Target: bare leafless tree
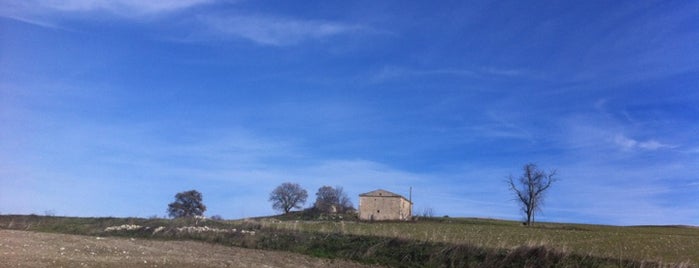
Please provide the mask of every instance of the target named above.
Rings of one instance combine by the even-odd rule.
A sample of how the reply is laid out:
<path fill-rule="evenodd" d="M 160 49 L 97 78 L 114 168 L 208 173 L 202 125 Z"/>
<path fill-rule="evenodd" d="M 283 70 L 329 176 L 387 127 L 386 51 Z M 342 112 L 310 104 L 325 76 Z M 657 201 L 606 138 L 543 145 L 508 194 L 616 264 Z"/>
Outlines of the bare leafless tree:
<path fill-rule="evenodd" d="M 271 203 L 272 201 L 273 209 L 277 210 L 282 211 L 286 214 L 293 208 L 300 209 L 306 201 L 307 197 L 307 191 L 298 184 L 294 183 L 286 182 L 275 188 L 270 195 L 269 200 Z"/>
<path fill-rule="evenodd" d="M 354 208 L 348 196 L 344 191 L 342 187 L 338 186 L 334 188 L 330 186 L 324 186 L 320 188 L 316 194 L 317 198 L 315 204 L 314 203 L 315 208 L 323 212 L 330 213 L 343 213 Z"/>
<path fill-rule="evenodd" d="M 431 207 L 427 207 L 423 209 L 422 217 L 425 218 L 433 218 L 434 216 L 434 211 Z"/>
<path fill-rule="evenodd" d="M 507 182 L 511 191 L 516 195 L 516 199 L 521 207 L 523 212 L 526 216 L 526 225 L 531 225 L 534 220 L 534 214 L 540 211 L 543 204 L 544 194 L 556 180 L 556 169 L 549 172 L 541 171 L 534 163 L 529 163 L 523 166 L 523 173 L 516 183 L 511 174 L 508 178 Z"/>

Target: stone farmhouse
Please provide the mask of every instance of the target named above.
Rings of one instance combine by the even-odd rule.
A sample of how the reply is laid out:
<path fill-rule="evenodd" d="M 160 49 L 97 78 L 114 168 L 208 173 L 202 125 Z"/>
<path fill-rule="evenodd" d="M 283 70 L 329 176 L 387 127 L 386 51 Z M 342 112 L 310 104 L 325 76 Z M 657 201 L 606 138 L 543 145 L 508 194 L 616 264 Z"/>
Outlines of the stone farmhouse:
<path fill-rule="evenodd" d="M 389 220 L 410 220 L 412 217 L 412 202 L 404 197 L 399 195 L 385 190 L 380 189 L 365 193 L 359 195 L 359 210 L 358 212 L 360 220 L 378 221 Z"/>

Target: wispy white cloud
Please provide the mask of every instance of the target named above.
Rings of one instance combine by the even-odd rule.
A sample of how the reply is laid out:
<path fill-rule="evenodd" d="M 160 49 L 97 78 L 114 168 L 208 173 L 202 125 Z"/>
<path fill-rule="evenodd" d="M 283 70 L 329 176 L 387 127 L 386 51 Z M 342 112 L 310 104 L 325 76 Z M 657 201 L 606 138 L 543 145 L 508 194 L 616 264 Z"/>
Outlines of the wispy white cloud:
<path fill-rule="evenodd" d="M 487 68 L 483 68 L 482 67 L 481 72 L 485 74 L 501 76 L 512 77 L 521 76 L 526 75 L 527 72 L 523 70 L 519 69 L 505 69 L 489 67 Z"/>
<path fill-rule="evenodd" d="M 65 20 L 70 18 L 89 19 L 96 19 L 113 18 L 142 21 L 157 18 L 166 17 L 174 13 L 210 3 L 215 3 L 219 0 L 160 0 L 152 1 L 118 0 L 111 1 L 105 0 L 92 1 L 88 0 L 72 0 L 60 1 L 56 0 L 40 1 L 36 0 L 20 1 L 0 1 L 0 17 L 6 18 L 46 28 L 66 30 L 74 30 L 64 24 Z"/>
<path fill-rule="evenodd" d="M 202 4 L 213 2 L 215 0 L 158 0 L 150 1 L 128 0 L 105 0 L 99 1 L 73 0 L 66 1 L 44 1 L 47 5 L 60 10 L 75 11 L 107 10 L 119 13 L 127 12 L 148 13 L 170 12 L 176 10 L 187 8 Z"/>
<path fill-rule="evenodd" d="M 629 138 L 622 134 L 616 134 L 612 140 L 614 144 L 615 144 L 624 150 L 634 150 L 638 149 L 645 150 L 655 150 L 669 148 L 673 148 L 674 146 L 667 144 L 661 143 L 653 139 L 642 141 L 637 140 Z"/>
<path fill-rule="evenodd" d="M 682 147 L 682 144 L 674 144 L 660 141 L 669 138 L 659 135 L 650 129 L 643 128 L 634 123 L 625 122 L 612 118 L 607 114 L 589 114 L 587 115 L 576 115 L 563 119 L 561 124 L 563 130 L 560 137 L 561 146 L 571 149 L 600 153 L 604 151 L 609 152 L 646 152 L 672 149 Z M 595 103 L 595 107 L 603 105 L 604 101 L 599 101 Z"/>
<path fill-rule="evenodd" d="M 368 28 L 362 26 L 329 21 L 317 20 L 307 20 L 261 15 L 233 15 L 231 16 L 201 16 L 200 19 L 211 34 L 216 36 L 231 37 L 246 39 L 262 45 L 280 46 L 296 44 L 308 40 L 319 40 L 344 34 L 360 32 L 367 30 Z"/>
<path fill-rule="evenodd" d="M 471 78 L 480 78 L 493 76 L 500 77 L 517 77 L 529 74 L 524 70 L 514 69 L 504 69 L 489 67 L 469 69 L 467 68 L 415 68 L 389 65 L 383 67 L 370 78 L 371 82 L 381 82 L 393 80 L 402 79 L 413 77 L 444 76 Z"/>
<path fill-rule="evenodd" d="M 475 131 L 473 132 L 489 138 L 505 138 L 527 140 L 532 140 L 534 136 L 533 132 L 527 129 L 525 120 L 521 119 L 521 115 L 517 115 L 509 114 L 504 111 L 492 111 L 492 110 L 485 113 L 487 119 L 489 119 L 489 123 L 479 125 L 475 125 L 471 128 Z"/>
<path fill-rule="evenodd" d="M 145 15 L 153 15 L 171 12 L 188 8 L 203 4 L 214 2 L 214 0 L 159 0 L 149 1 L 127 0 L 54 0 L 40 1 L 31 0 L 27 1 L 10 1 L 2 5 L 2 10 L 9 9 L 14 12 L 25 13 L 31 15 L 35 15 L 59 12 L 106 12 L 124 16 Z"/>
<path fill-rule="evenodd" d="M 471 70 L 459 69 L 418 69 L 408 68 L 396 66 L 384 66 L 375 74 L 371 80 L 374 82 L 380 82 L 388 80 L 399 79 L 410 77 L 428 76 L 437 75 L 462 76 L 473 76 L 477 74 Z"/>
<path fill-rule="evenodd" d="M 332 21 L 295 18 L 261 14 L 229 14 L 223 15 L 211 9 L 203 11 L 195 20 L 184 20 L 188 32 L 187 36 L 214 38 L 242 38 L 264 45 L 279 46 L 296 44 L 309 40 L 321 40 L 340 35 L 354 33 L 373 33 L 378 32 L 369 27 L 362 25 Z M 172 14 L 180 11 L 191 10 L 197 7 L 222 2 L 221 0 L 193 0 L 147 1 L 129 0 L 101 1 L 75 0 L 59 1 L 55 0 L 45 1 L 29 1 L 0 3 L 0 16 L 17 20 L 45 27 L 60 28 L 60 21 L 67 17 L 72 17 L 84 19 L 103 18 L 104 14 L 112 15 L 122 19 L 139 20 L 154 18 L 171 18 Z M 230 3 L 235 1 L 225 1 Z"/>

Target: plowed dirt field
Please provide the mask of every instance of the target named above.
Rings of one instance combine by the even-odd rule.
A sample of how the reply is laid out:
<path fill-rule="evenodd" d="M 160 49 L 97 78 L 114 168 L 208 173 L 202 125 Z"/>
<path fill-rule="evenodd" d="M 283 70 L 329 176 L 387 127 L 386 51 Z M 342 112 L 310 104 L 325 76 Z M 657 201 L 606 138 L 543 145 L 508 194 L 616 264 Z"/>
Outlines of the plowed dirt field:
<path fill-rule="evenodd" d="M 347 261 L 316 258 L 304 255 L 286 252 L 270 251 L 240 248 L 189 241 L 163 241 L 109 237 L 83 236 L 8 230 L 0 230 L 0 266 L 5 267 L 167 267 L 373 267 Z"/>

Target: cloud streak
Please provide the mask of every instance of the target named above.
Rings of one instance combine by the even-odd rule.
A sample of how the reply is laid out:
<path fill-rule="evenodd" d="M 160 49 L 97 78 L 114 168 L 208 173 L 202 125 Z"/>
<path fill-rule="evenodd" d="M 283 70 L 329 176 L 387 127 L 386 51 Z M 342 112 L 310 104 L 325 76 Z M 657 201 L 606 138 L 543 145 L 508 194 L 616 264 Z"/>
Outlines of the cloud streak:
<path fill-rule="evenodd" d="M 617 134 L 612 140 L 614 143 L 624 150 L 637 150 L 635 149 L 648 150 L 652 151 L 655 150 L 669 148 L 675 147 L 670 145 L 661 143 L 653 139 L 644 141 L 640 141 L 633 139 L 627 137 L 622 134 Z"/>
<path fill-rule="evenodd" d="M 25 1 L 5 4 L 5 8 L 11 7 L 18 11 L 30 13 L 71 12 L 92 12 L 103 11 L 124 16 L 161 14 L 185 9 L 204 4 L 213 2 L 213 0 L 161 0 L 149 1 L 127 0 L 97 0 L 93 1 L 87 0 L 72 0 L 58 1 L 54 0 L 44 1 L 31 1 Z"/>
<path fill-rule="evenodd" d="M 527 75 L 527 72 L 523 70 L 511 69 L 505 69 L 491 68 L 493 67 L 472 69 L 464 68 L 428 68 L 420 69 L 389 65 L 383 67 L 371 77 L 370 81 L 377 82 L 382 82 L 394 80 L 398 80 L 413 77 L 423 77 L 446 76 L 465 78 L 503 77 L 518 77 Z"/>
<path fill-rule="evenodd" d="M 649 129 L 635 126 L 640 123 L 629 123 L 613 119 L 607 114 L 578 114 L 564 119 L 561 123 L 564 130 L 559 141 L 564 148 L 594 152 L 625 152 L 629 153 L 638 152 L 638 153 L 665 150 L 677 148 L 683 146 L 659 141 L 666 138 Z M 647 137 L 644 139 L 632 137 Z"/>
<path fill-rule="evenodd" d="M 186 19 L 181 21 L 186 28 L 178 30 L 189 32 L 187 36 L 194 36 L 196 41 L 208 41 L 208 39 L 245 39 L 261 45 L 272 46 L 284 46 L 297 44 L 312 40 L 316 41 L 349 34 L 378 32 L 369 27 L 363 25 L 324 20 L 300 19 L 289 17 L 260 14 L 222 14 L 210 11 L 198 16 L 193 20 Z M 57 1 L 35 1 L 0 3 L 0 16 L 48 28 L 62 28 L 60 22 L 67 17 L 90 20 L 103 18 L 103 14 L 113 15 L 120 19 L 140 21 L 148 21 L 152 18 L 170 20 L 174 18 L 174 13 L 221 2 L 216 0 L 188 0 L 154 1 L 121 0 L 111 1 L 93 1 L 79 0 Z"/>
<path fill-rule="evenodd" d="M 382 68 L 370 78 L 371 82 L 377 83 L 414 77 L 437 76 L 445 76 L 468 77 L 472 77 L 476 75 L 476 73 L 472 71 L 468 70 L 452 69 L 425 69 L 421 70 L 394 66 L 385 66 Z"/>
<path fill-rule="evenodd" d="M 215 36 L 230 37 L 246 39 L 262 45 L 275 46 L 281 46 L 297 44 L 309 40 L 321 40 L 335 36 L 346 34 L 361 32 L 367 30 L 363 26 L 320 20 L 302 20 L 289 18 L 260 15 L 248 16 L 250 15 L 235 15 L 231 16 L 203 16 L 199 18 L 205 27 Z"/>
<path fill-rule="evenodd" d="M 46 28 L 66 30 L 73 30 L 64 25 L 67 18 L 85 19 L 89 20 L 109 18 L 114 18 L 140 21 L 167 16 L 177 12 L 216 2 L 218 0 L 162 0 L 148 1 L 126 0 L 98 0 L 94 1 L 86 0 L 68 0 L 64 1 L 54 0 L 42 1 L 34 0 L 26 1 L 6 1 L 0 2 L 0 17 L 8 18 L 14 20 Z"/>

